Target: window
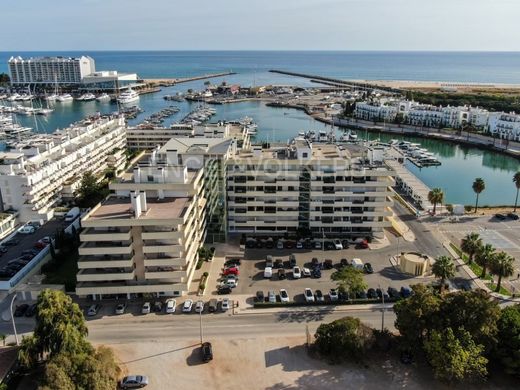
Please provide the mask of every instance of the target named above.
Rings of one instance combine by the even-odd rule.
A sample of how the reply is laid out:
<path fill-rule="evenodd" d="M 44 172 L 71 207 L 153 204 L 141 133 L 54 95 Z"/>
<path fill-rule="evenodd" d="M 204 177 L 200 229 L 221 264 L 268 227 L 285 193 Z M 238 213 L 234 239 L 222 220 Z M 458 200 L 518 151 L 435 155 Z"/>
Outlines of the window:
<path fill-rule="evenodd" d="M 307 158 L 308 157 L 308 153 L 307 152 L 303 152 L 302 154 L 303 158 Z"/>
<path fill-rule="evenodd" d="M 154 179 L 153 175 L 148 175 L 147 177 L 147 181 L 149 182 L 153 182 L 154 180 Z"/>

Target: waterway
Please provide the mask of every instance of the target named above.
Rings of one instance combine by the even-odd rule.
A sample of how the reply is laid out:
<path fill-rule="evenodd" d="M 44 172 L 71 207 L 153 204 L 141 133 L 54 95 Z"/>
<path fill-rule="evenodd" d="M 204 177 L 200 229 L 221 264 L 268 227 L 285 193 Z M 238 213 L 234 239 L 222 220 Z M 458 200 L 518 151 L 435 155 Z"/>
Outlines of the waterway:
<path fill-rule="evenodd" d="M 512 179 L 514 174 L 520 167 L 518 160 L 495 152 L 438 141 L 411 137 L 406 137 L 402 139 L 419 143 L 433 153 L 442 162 L 442 166 L 419 169 L 409 162 L 408 168 L 429 186 L 443 188 L 447 203 L 473 204 L 475 197 L 471 187 L 472 183 L 476 177 L 482 177 L 486 183 L 486 189 L 480 196 L 480 205 L 504 205 L 513 203 L 516 192 Z M 257 140 L 276 141 L 286 141 L 297 135 L 299 131 L 318 130 L 330 130 L 330 127 L 309 117 L 302 111 L 291 109 L 267 107 L 263 102 L 243 102 L 231 104 L 214 106 L 218 111 L 211 121 L 236 119 L 246 116 L 252 117 L 258 125 Z M 109 113 L 117 110 L 116 104 L 93 102 L 74 102 L 66 104 L 54 103 L 55 111 L 46 118 L 38 117 L 19 117 L 19 123 L 36 128 L 40 132 L 51 132 L 57 128 L 65 128 L 71 123 L 95 112 Z M 161 92 L 141 96 L 139 105 L 144 111 L 134 120 L 129 121 L 130 125 L 138 123 L 150 114 L 170 105 L 178 106 L 181 110 L 163 124 L 167 126 L 179 120 L 195 107 L 197 103 L 164 101 L 163 96 L 177 92 L 185 92 L 188 88 L 199 89 L 203 88 L 203 81 L 198 81 L 165 88 Z M 358 138 L 380 139 L 384 142 L 399 136 L 364 132 L 359 131 Z"/>

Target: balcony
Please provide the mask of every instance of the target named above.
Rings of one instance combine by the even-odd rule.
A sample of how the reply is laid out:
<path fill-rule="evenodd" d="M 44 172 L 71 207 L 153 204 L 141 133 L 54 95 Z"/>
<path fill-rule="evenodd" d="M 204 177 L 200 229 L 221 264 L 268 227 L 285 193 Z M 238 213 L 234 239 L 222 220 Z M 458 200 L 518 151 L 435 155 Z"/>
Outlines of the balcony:
<path fill-rule="evenodd" d="M 179 245 L 147 245 L 143 246 L 143 253 L 145 254 L 156 253 L 167 253 L 172 255 L 176 257 L 181 257 L 182 255 L 181 246 Z"/>
<path fill-rule="evenodd" d="M 100 256 L 107 255 L 131 255 L 133 248 L 133 246 L 131 242 L 126 243 L 122 242 L 118 244 L 113 242 L 111 243 L 114 245 L 108 245 L 110 241 L 108 241 L 105 243 L 84 242 L 79 248 L 79 255 L 96 255 Z"/>
<path fill-rule="evenodd" d="M 80 235 L 80 240 L 83 242 L 109 241 L 128 241 L 131 239 L 131 235 L 130 228 L 121 227 L 121 228 L 105 230 L 99 230 L 92 228 L 88 228 L 83 231 Z"/>
<path fill-rule="evenodd" d="M 188 290 L 186 283 L 175 283 L 151 281 L 122 281 L 120 282 L 105 282 L 107 283 L 100 282 L 96 283 L 90 282 L 79 283 L 76 288 L 76 294 L 82 296 L 94 294 L 115 294 L 138 293 L 148 293 L 171 292 L 176 291 L 180 292 Z"/>
<path fill-rule="evenodd" d="M 112 281 L 133 280 L 135 276 L 133 269 L 128 272 L 123 270 L 113 269 L 99 269 L 81 269 L 78 273 L 76 277 L 78 282 L 84 282 L 107 281 Z"/>
<path fill-rule="evenodd" d="M 179 231 L 162 231 L 160 232 L 143 232 L 142 235 L 142 239 L 145 240 L 158 240 L 162 239 L 171 240 L 177 240 L 183 237 Z"/>
<path fill-rule="evenodd" d="M 134 257 L 114 256 L 106 256 L 106 259 L 104 256 L 94 257 L 85 256 L 80 258 L 78 262 L 78 268 L 81 269 L 104 268 L 129 268 L 133 267 L 134 261 Z"/>

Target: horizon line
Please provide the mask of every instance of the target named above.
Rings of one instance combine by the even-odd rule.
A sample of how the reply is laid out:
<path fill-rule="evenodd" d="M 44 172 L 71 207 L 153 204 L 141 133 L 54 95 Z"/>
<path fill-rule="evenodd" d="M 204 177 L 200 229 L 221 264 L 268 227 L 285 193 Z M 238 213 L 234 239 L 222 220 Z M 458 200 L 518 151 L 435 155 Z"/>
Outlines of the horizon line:
<path fill-rule="evenodd" d="M 353 52 L 368 53 L 372 52 L 387 53 L 520 53 L 520 50 L 476 50 L 452 49 L 441 50 L 441 49 L 420 50 L 404 49 L 46 49 L 42 50 L 30 49 L 17 49 L 15 50 L 0 50 L 0 53 L 19 52 L 79 52 L 84 51 L 107 52 L 319 52 Z"/>

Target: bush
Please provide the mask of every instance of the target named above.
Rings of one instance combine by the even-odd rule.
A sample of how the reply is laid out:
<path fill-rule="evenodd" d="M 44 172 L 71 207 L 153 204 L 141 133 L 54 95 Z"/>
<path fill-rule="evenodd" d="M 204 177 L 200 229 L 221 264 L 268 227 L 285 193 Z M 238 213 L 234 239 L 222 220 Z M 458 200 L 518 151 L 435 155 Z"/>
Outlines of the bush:
<path fill-rule="evenodd" d="M 465 205 L 464 208 L 466 212 L 471 212 L 473 210 L 473 206 L 467 205 Z"/>

